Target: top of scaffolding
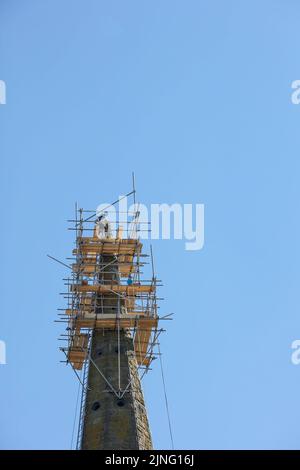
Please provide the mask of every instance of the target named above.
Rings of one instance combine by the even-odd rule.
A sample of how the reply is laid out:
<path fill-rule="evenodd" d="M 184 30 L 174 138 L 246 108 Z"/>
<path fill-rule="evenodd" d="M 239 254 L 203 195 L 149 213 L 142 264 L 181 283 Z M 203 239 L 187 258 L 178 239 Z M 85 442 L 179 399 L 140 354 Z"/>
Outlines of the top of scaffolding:
<path fill-rule="evenodd" d="M 157 328 L 159 320 L 156 289 L 160 282 L 155 275 L 152 251 L 149 264 L 149 256 L 143 253 L 139 234 L 141 230 L 150 230 L 149 222 L 140 221 L 139 205 L 135 202 L 135 188 L 131 192 L 109 205 L 102 205 L 95 211 L 75 207 L 75 217 L 68 221 L 71 225 L 67 228 L 75 232 L 75 247 L 72 252 L 71 263 L 71 275 L 65 279 L 66 291 L 60 294 L 67 300 L 67 308 L 59 309 L 60 322 L 66 322 L 66 333 L 60 337 L 68 343 L 62 349 L 66 356 L 66 362 L 71 364 L 74 369 L 80 370 L 89 357 L 90 338 L 94 329 L 115 330 L 125 329 L 131 332 L 134 341 L 134 350 L 138 366 L 147 371 L 156 354 L 154 350 L 159 334 L 164 330 Z M 133 205 L 127 210 L 120 210 L 120 201 L 133 195 Z M 151 264 L 152 272 L 147 278 L 144 273 L 145 266 Z"/>

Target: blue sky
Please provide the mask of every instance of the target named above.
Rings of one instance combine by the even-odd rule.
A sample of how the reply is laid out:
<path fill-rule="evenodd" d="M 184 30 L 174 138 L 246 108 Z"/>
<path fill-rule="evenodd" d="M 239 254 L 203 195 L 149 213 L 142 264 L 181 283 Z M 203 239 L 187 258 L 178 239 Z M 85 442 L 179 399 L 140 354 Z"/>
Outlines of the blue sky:
<path fill-rule="evenodd" d="M 0 338 L 7 344 L 7 365 L 0 365 L 0 448 L 5 449 L 70 449 L 77 389 L 77 382 L 72 370 L 59 363 L 62 358 L 56 341 L 62 326 L 54 322 L 63 284 L 64 269 L 46 258 L 47 252 L 61 259 L 70 254 L 73 241 L 65 220 L 73 215 L 74 201 L 90 209 L 131 189 L 131 171 L 136 173 L 138 197 L 142 203 L 205 203 L 205 247 L 199 252 L 187 252 L 182 241 L 153 241 L 157 272 L 164 282 L 162 312 L 176 312 L 161 341 L 174 438 L 176 448 L 225 449 L 299 449 L 299 403 L 300 367 L 291 364 L 291 342 L 300 338 L 299 303 L 300 264 L 299 181 L 299 137 L 300 107 L 291 103 L 291 82 L 300 78 L 298 53 L 300 4 L 294 0 L 235 1 L 97 1 L 59 0 L 31 1 L 0 0 L 0 78 L 7 83 L 7 104 L 0 107 L 1 200 L 1 297 Z M 158 363 L 153 370 L 145 379 L 144 387 L 155 448 L 171 448 Z"/>

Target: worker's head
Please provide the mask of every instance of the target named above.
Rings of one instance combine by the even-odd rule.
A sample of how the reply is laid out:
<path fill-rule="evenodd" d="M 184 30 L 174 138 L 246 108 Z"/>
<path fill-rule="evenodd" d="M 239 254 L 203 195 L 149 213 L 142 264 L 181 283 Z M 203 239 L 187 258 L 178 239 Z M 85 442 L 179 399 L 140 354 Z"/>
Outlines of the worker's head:
<path fill-rule="evenodd" d="M 98 213 L 97 220 L 98 222 L 105 218 L 107 218 L 105 217 L 109 214 L 106 212 L 107 211 L 103 212 L 99 214 Z"/>

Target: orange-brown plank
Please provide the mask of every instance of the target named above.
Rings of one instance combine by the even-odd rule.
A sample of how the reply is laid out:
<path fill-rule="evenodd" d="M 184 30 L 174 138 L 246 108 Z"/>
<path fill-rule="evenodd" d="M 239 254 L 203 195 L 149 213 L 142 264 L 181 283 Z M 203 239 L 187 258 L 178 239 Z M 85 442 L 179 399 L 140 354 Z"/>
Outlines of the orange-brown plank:
<path fill-rule="evenodd" d="M 86 244 L 93 243 L 98 243 L 110 245 L 112 244 L 116 245 L 120 244 L 121 245 L 133 245 L 142 246 L 142 243 L 138 240 L 130 238 L 124 238 L 120 239 L 114 238 L 107 239 L 103 238 L 104 239 L 100 239 L 97 237 L 78 237 L 77 239 L 78 243 L 88 243 Z"/>
<path fill-rule="evenodd" d="M 94 309 L 92 308 L 89 310 L 80 311 L 78 310 L 66 309 L 65 311 L 66 315 L 78 315 L 79 313 L 85 315 L 83 314 L 88 313 L 89 314 L 94 313 Z M 132 310 L 126 312 L 126 315 L 133 316 L 137 316 L 135 315 L 141 316 L 145 316 L 147 312 L 143 311 L 136 311 Z"/>
<path fill-rule="evenodd" d="M 102 254 L 100 253 L 111 255 L 115 254 L 132 255 L 136 252 L 136 247 L 125 246 L 121 246 L 113 245 L 109 247 L 107 247 L 104 245 L 82 245 L 79 251 L 85 254 Z M 74 248 L 73 253 L 73 254 L 77 254 L 79 250 L 75 249 Z"/>
<path fill-rule="evenodd" d="M 136 332 L 134 343 L 134 346 L 135 350 L 139 351 L 140 356 L 145 356 L 147 353 L 149 341 L 151 333 L 151 329 L 143 328 L 145 329 L 139 328 L 138 328 Z"/>
<path fill-rule="evenodd" d="M 158 320 L 155 318 L 146 318 L 138 319 L 134 318 L 120 318 L 120 328 L 132 328 L 137 326 L 137 330 L 147 328 L 151 329 L 157 326 Z M 81 328 L 94 328 L 115 329 L 117 325 L 116 319 L 102 319 L 98 320 L 92 319 L 84 319 L 76 319 L 76 327 Z"/>
<path fill-rule="evenodd" d="M 139 292 L 142 293 L 149 293 L 155 290 L 153 285 L 130 285 L 132 286 L 125 285 L 111 284 L 109 285 L 71 285 L 71 291 L 82 292 L 95 292 L 102 293 L 114 291 L 120 293 L 125 293 L 128 295 L 134 295 Z"/>

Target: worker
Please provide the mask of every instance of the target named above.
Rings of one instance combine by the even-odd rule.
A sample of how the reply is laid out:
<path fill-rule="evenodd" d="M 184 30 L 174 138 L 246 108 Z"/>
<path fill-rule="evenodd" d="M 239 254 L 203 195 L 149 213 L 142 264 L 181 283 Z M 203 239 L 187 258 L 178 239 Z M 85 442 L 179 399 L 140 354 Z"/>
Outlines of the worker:
<path fill-rule="evenodd" d="M 127 281 L 127 285 L 132 285 L 133 282 L 131 274 L 129 274 L 128 277 Z"/>
<path fill-rule="evenodd" d="M 112 234 L 111 227 L 110 223 L 106 217 L 106 213 L 104 213 L 99 216 L 98 217 L 95 224 L 96 224 L 96 236 L 100 239 L 107 238 L 111 238 Z"/>

